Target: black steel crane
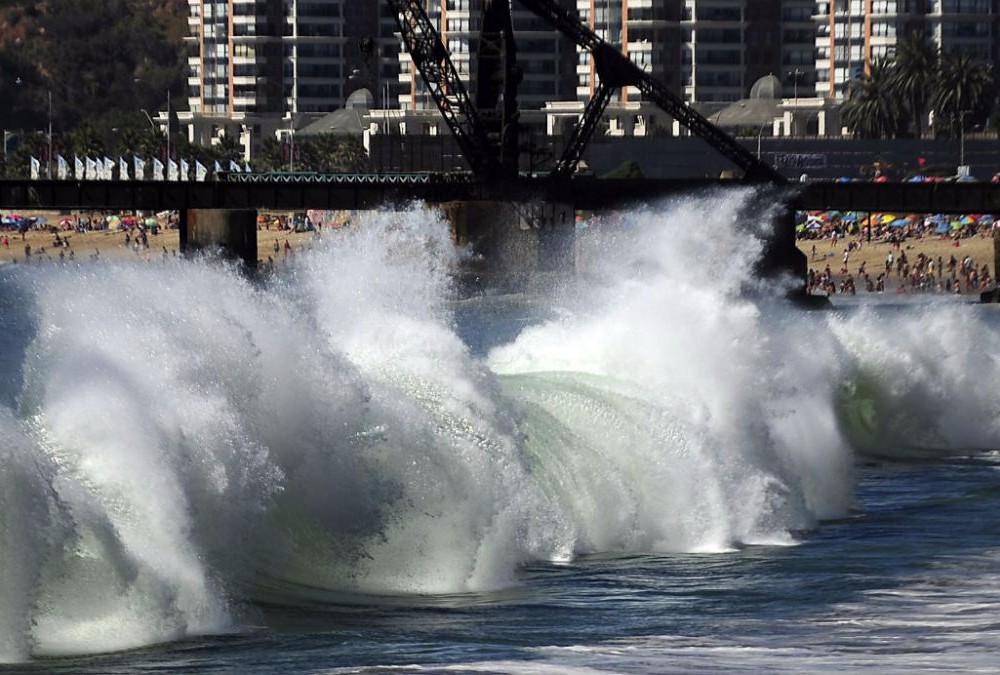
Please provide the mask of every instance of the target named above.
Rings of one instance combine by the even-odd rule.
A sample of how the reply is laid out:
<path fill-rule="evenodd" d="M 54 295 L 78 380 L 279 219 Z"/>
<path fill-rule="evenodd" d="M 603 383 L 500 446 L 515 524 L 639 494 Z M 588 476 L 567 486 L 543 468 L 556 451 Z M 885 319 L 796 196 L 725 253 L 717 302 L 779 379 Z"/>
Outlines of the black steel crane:
<path fill-rule="evenodd" d="M 485 0 L 483 27 L 480 40 L 477 104 L 473 104 L 420 0 L 388 0 L 392 7 L 408 50 L 432 97 L 455 136 L 473 172 L 480 178 L 516 177 L 518 156 L 517 85 L 521 79 L 517 66 L 509 0 Z M 745 182 L 785 183 L 786 179 L 614 48 L 553 0 L 518 0 L 521 4 L 593 56 L 599 81 L 580 122 L 574 129 L 550 177 L 554 179 L 568 179 L 575 170 L 616 89 L 628 86 L 636 87 L 646 99 L 652 102 L 743 170 Z"/>

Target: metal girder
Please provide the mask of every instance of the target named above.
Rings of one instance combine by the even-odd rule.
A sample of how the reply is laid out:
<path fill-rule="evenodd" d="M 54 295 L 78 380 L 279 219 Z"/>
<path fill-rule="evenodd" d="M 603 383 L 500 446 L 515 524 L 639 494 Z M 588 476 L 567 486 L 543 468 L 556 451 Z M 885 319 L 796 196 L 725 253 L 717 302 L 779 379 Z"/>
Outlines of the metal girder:
<path fill-rule="evenodd" d="M 519 166 L 519 115 L 517 90 L 521 80 L 521 71 L 516 62 L 516 48 L 509 0 L 484 0 L 482 25 L 477 52 L 476 107 L 481 119 L 493 153 L 497 158 L 505 178 L 517 177 Z"/>
<path fill-rule="evenodd" d="M 587 105 L 581 120 L 574 128 L 561 157 L 550 175 L 554 178 L 567 178 L 574 172 L 583 153 L 603 115 L 604 110 L 610 101 L 615 88 L 602 80 L 598 84 L 597 89 Z"/>
<path fill-rule="evenodd" d="M 420 0 L 388 0 L 411 58 L 442 115 L 455 137 L 474 174 L 481 178 L 491 177 L 500 174 L 500 162 L 494 151 L 479 115 L 444 46 L 437 31 L 424 10 Z"/>
<path fill-rule="evenodd" d="M 519 0 L 521 4 L 546 21 L 576 44 L 592 53 L 601 83 L 596 96 L 611 96 L 601 89 L 634 86 L 647 98 L 742 169 L 746 181 L 785 183 L 786 179 L 727 134 L 713 124 L 676 95 L 641 69 L 615 48 L 607 43 L 579 21 L 577 17 L 561 7 L 552 0 Z M 589 138 L 589 134 L 575 133 L 557 168 L 559 175 L 566 175 L 573 170 Z M 596 110 L 588 106 L 584 121 Z M 568 168 L 563 165 L 572 162 Z"/>

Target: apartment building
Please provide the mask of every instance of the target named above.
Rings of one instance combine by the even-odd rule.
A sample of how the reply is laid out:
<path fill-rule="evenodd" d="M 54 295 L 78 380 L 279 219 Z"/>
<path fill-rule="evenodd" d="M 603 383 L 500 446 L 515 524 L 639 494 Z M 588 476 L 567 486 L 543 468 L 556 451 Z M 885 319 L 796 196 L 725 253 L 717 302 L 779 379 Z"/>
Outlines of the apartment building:
<path fill-rule="evenodd" d="M 572 44 L 563 38 L 541 19 L 514 3 L 512 15 L 519 65 L 522 71 L 522 80 L 519 90 L 519 102 L 522 109 L 541 109 L 546 102 L 573 97 L 572 64 L 575 58 L 575 51 Z M 470 91 L 474 92 L 476 73 L 475 53 L 477 49 L 484 0 L 428 0 L 426 7 L 429 18 L 437 27 L 459 75 Z M 400 58 L 401 62 L 399 78 L 399 107 L 404 110 L 432 109 L 434 105 L 405 52 Z M 572 6 L 572 0 L 562 0 L 568 6 Z"/>
<path fill-rule="evenodd" d="M 816 95 L 837 99 L 844 98 L 847 83 L 853 78 L 869 70 L 874 60 L 892 55 L 897 43 L 912 31 L 926 32 L 943 52 L 962 51 L 989 63 L 997 57 L 998 8 L 996 0 L 835 0 L 817 2 L 814 18 L 816 25 Z"/>
<path fill-rule="evenodd" d="M 247 151 L 263 137 L 283 128 L 289 128 L 342 107 L 350 94 L 359 87 L 371 90 L 378 105 L 396 105 L 398 94 L 399 42 L 394 35 L 395 23 L 384 2 L 344 0 L 189 0 L 188 73 L 188 111 L 179 115 L 192 141 L 207 143 L 225 133 L 239 137 Z"/>
<path fill-rule="evenodd" d="M 812 56 L 815 45 L 815 25 L 812 19 L 814 0 L 601 0 L 577 0 L 576 9 L 580 16 L 598 35 L 619 48 L 646 71 L 691 102 L 729 102 L 745 97 L 753 83 L 764 76 L 773 75 L 788 83 L 789 90 L 810 89 L 816 77 Z M 596 86 L 596 68 L 588 54 L 580 53 L 577 69 L 577 97 L 583 101 L 591 96 Z M 620 96 L 619 101 L 636 100 L 639 93 L 629 87 Z"/>

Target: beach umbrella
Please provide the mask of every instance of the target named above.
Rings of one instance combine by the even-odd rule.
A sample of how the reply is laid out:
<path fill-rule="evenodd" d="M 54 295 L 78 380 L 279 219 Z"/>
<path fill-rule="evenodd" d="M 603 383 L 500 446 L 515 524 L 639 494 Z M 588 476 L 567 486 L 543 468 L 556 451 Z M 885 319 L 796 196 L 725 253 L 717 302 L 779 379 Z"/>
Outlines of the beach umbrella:
<path fill-rule="evenodd" d="M 954 220 L 956 221 L 951 221 L 950 225 L 951 229 L 961 229 L 963 225 L 962 224 L 960 220 Z"/>
<path fill-rule="evenodd" d="M 981 215 L 978 220 L 979 224 L 988 225 L 993 224 L 994 220 L 993 216 L 989 214 Z"/>
<path fill-rule="evenodd" d="M 947 233 L 950 229 L 949 223 L 945 222 L 940 222 L 936 225 L 935 232 L 941 234 Z"/>
<path fill-rule="evenodd" d="M 967 225 L 971 224 L 975 222 L 973 217 L 968 215 L 962 217 L 959 221 L 962 225 Z"/>
<path fill-rule="evenodd" d="M 880 224 L 890 224 L 897 219 L 894 214 L 882 214 L 879 220 Z"/>
<path fill-rule="evenodd" d="M 908 220 L 900 218 L 893 221 L 889 223 L 889 226 L 894 228 L 903 227 L 908 224 Z"/>
<path fill-rule="evenodd" d="M 150 217 L 145 220 L 145 225 L 148 227 L 155 227 L 159 224 L 155 218 Z"/>
<path fill-rule="evenodd" d="M 842 220 L 846 222 L 856 222 L 858 219 L 858 214 L 854 212 L 848 212 L 842 216 Z"/>

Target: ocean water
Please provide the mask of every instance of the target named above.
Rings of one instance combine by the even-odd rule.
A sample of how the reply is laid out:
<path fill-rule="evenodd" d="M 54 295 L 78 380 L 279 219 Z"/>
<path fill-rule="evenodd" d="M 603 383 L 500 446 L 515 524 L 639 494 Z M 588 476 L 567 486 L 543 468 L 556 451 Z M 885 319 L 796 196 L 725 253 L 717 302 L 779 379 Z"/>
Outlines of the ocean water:
<path fill-rule="evenodd" d="M 751 283 L 768 197 L 747 192 L 702 194 L 634 210 L 578 231 L 587 272 L 518 293 L 460 293 L 453 275 L 466 253 L 451 246 L 445 222 L 431 207 L 366 215 L 349 231 L 328 235 L 270 279 L 253 282 L 217 261 L 0 267 L 0 672 L 114 673 L 597 672 L 995 672 L 1000 638 L 1000 539 L 992 525 L 1000 514 L 1000 313 L 950 298 L 900 304 L 865 298 L 819 313 L 788 306 L 781 282 Z"/>

